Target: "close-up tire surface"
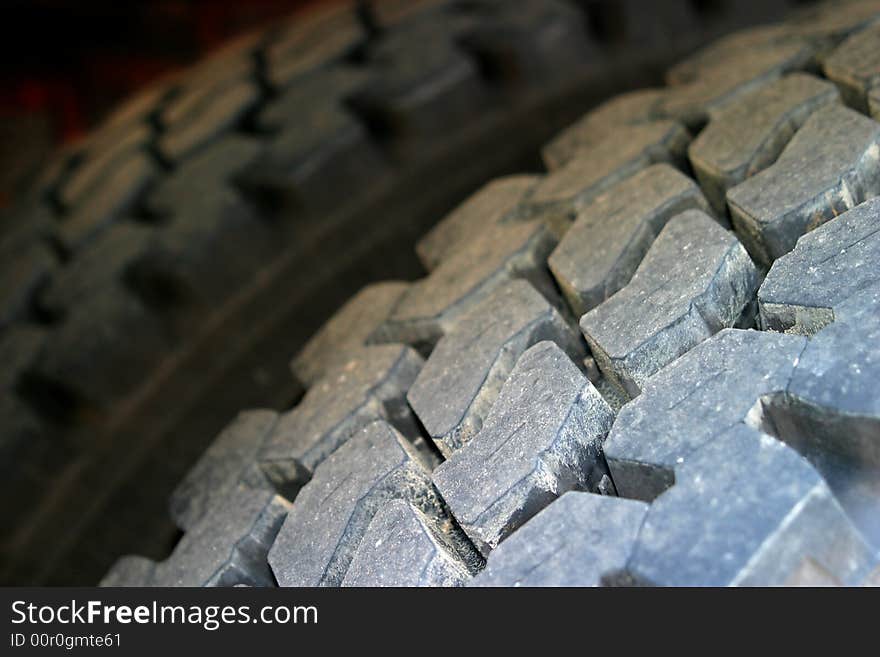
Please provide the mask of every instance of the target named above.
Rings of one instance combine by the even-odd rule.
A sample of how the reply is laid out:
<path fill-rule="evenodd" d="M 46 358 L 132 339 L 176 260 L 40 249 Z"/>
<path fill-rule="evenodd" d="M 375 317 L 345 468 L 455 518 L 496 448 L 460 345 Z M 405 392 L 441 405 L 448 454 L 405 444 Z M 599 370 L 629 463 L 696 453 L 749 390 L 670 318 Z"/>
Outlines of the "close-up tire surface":
<path fill-rule="evenodd" d="M 63 149 L 0 223 L 0 352 L 3 356 L 3 581 L 20 584 L 331 586 L 862 585 L 880 582 L 880 198 L 880 3 L 857 0 L 814 4 L 669 2 L 649 13 L 642 2 L 428 1 L 344 4 L 295 14 L 289 22 L 247 35 L 185 72 L 167 78 L 126 103 L 81 143 Z"/>

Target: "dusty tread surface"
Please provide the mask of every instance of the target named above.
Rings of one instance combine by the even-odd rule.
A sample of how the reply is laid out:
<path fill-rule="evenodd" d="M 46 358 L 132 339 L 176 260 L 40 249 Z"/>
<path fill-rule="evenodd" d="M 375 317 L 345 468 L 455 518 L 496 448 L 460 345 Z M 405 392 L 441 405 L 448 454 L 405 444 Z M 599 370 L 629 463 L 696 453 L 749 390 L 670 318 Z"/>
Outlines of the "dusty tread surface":
<path fill-rule="evenodd" d="M 468 580 L 481 563 L 472 546 L 457 536 L 451 536 L 420 511 L 406 502 L 395 500 L 386 505 L 374 516 L 342 581 L 342 586 L 366 587 L 385 586 L 458 586 Z"/>
<path fill-rule="evenodd" d="M 673 484 L 675 464 L 686 461 L 690 453 L 711 440 L 721 430 L 734 424 L 746 421 L 761 396 L 784 389 L 805 343 L 804 338 L 728 328 L 693 349 L 649 379 L 640 395 L 621 410 L 604 446 L 604 451 L 618 494 L 638 499 L 651 500 Z"/>
<path fill-rule="evenodd" d="M 708 125 L 690 145 L 688 152 L 691 164 L 714 209 L 722 215 L 726 213 L 726 191 L 771 164 L 778 156 L 791 137 L 815 110 L 838 99 L 838 94 L 832 84 L 802 73 L 794 73 L 758 89 L 714 113 Z"/>
<path fill-rule="evenodd" d="M 668 165 L 658 164 L 647 168 L 611 188 L 578 213 L 573 224 L 548 259 L 548 264 L 571 309 L 578 317 L 597 306 L 628 283 L 656 237 L 672 217 L 688 209 L 709 209 L 703 194 L 694 182 Z"/>
<path fill-rule="evenodd" d="M 216 498 L 206 514 L 190 526 L 168 559 L 156 564 L 151 568 L 142 561 L 124 558 L 109 572 L 102 584 L 116 586 L 232 586 L 240 584 L 251 586 L 267 586 L 273 584 L 274 580 L 266 560 L 266 556 L 290 507 L 288 501 L 270 491 L 242 489 L 233 489 Z"/>
<path fill-rule="evenodd" d="M 530 204 L 539 208 L 579 210 L 608 188 L 647 166 L 661 162 L 676 162 L 684 159 L 684 153 L 690 137 L 684 127 L 673 121 L 658 121 L 623 127 L 586 151 L 578 151 L 576 145 L 571 151 L 560 154 L 555 152 L 545 153 L 544 158 L 551 172 L 533 191 L 529 198 Z"/>
<path fill-rule="evenodd" d="M 539 176 L 527 176 L 523 175 L 504 178 L 490 182 L 452 212 L 427 233 L 416 245 L 416 250 L 426 269 L 431 270 L 438 266 L 452 250 L 456 246 L 462 245 L 479 236 L 486 226 L 503 220 L 520 205 L 521 201 L 539 180 Z"/>
<path fill-rule="evenodd" d="M 751 252 L 766 265 L 790 250 L 801 235 L 880 192 L 880 124 L 848 108 L 832 105 L 813 113 L 772 166 L 728 191 L 727 198 L 733 222 Z"/>
<path fill-rule="evenodd" d="M 464 530 L 485 556 L 506 537 L 554 497 L 574 488 L 596 490 L 607 471 L 599 448 L 613 421 L 613 415 L 606 402 L 561 349 L 551 342 L 540 342 L 524 352 L 517 362 L 479 432 L 434 471 L 433 480 Z"/>
<path fill-rule="evenodd" d="M 419 456 L 395 430 L 384 422 L 374 422 L 340 448 L 317 468 L 311 480 L 299 493 L 296 505 L 285 521 L 269 554 L 269 563 L 280 585 L 341 585 L 353 558 L 368 529 L 369 523 L 384 503 L 397 499 L 413 503 L 426 514 L 439 519 L 442 513 L 441 503 L 431 484 L 429 474 Z"/>
<path fill-rule="evenodd" d="M 655 585 L 679 586 L 780 585 L 786 583 L 803 561 L 815 562 L 841 582 L 850 585 L 859 584 L 875 566 L 878 555 L 847 518 L 820 475 L 793 450 L 782 443 L 741 424 L 720 435 L 694 453 L 676 469 L 676 485 L 653 503 L 647 514 L 627 569 L 629 575 L 638 581 Z"/>
<path fill-rule="evenodd" d="M 873 543 L 880 541 L 880 525 L 875 521 L 880 491 L 876 485 L 880 455 L 876 438 L 880 423 L 880 409 L 871 390 L 876 384 L 877 366 L 878 307 L 880 287 L 868 264 L 877 245 L 878 202 L 872 199 L 800 239 L 794 250 L 775 263 L 758 294 L 762 323 L 769 328 L 812 336 L 786 390 L 786 396 L 769 409 L 778 434 L 795 442 L 816 465 L 854 521 Z"/>
<path fill-rule="evenodd" d="M 553 554 L 528 549 L 537 542 L 566 549 L 565 498 L 633 512 L 626 522 L 611 512 L 580 517 L 597 533 L 580 536 L 602 563 L 571 575 L 589 585 L 866 583 L 878 567 L 877 381 L 878 289 L 871 271 L 879 125 L 844 91 L 845 108 L 822 75 L 874 22 L 879 8 L 857 1 L 843 7 L 800 11 L 792 20 L 731 35 L 697 53 L 667 73 L 667 86 L 613 98 L 544 146 L 545 174 L 497 181 L 456 209 L 418 249 L 430 273 L 413 283 L 355 298 L 295 363 L 309 392 L 269 430 L 223 433 L 188 483 L 194 510 L 182 538 L 167 559 L 126 559 L 108 580 L 207 583 L 459 585 L 484 567 L 478 555 L 512 553 L 501 577 L 526 581 L 530 567 L 548 584 L 566 581 Z M 567 79 L 567 66 L 582 57 L 584 26 L 573 4 L 524 2 L 437 3 L 321 16 L 308 31 L 288 26 L 241 42 L 158 93 L 147 146 L 105 137 L 58 166 L 64 180 L 89 160 L 93 170 L 128 176 L 89 221 L 68 223 L 76 241 L 51 228 L 37 230 L 63 269 L 128 220 L 150 224 L 148 247 L 112 263 L 113 275 L 84 273 L 71 290 L 106 287 L 122 330 L 112 357 L 126 363 L 125 340 L 131 330 L 146 332 L 137 357 L 154 364 L 193 327 L 192 316 L 223 305 L 243 272 L 272 259 L 282 239 L 304 245 L 299 255 L 320 271 L 324 263 L 305 254 L 328 236 L 339 191 L 367 194 L 437 150 L 436 138 L 472 115 L 492 115 L 492 107 Z M 39 352 L 9 386 L 36 403 L 58 388 L 68 391 L 69 413 L 98 412 L 137 387 L 135 365 L 125 381 L 100 366 L 96 341 L 82 353 Z M 292 502 L 277 536 L 241 513 L 208 506 L 203 491 L 227 488 L 255 499 Z M 49 313 L 26 298 L 17 311 L 81 335 L 95 330 L 78 304 Z M 190 201 L 167 185 L 200 157 L 206 183 Z M 226 141 L 230 127 L 244 143 L 243 156 L 212 164 L 208 153 Z M 98 195 L 60 202 L 56 183 L 50 196 L 62 226 Z M 397 378 L 388 362 L 346 366 L 383 351 L 406 356 L 406 374 Z M 733 152 L 728 178 L 706 174 L 706 152 Z M 629 13 L 625 30 L 649 37 L 655 28 Z M 158 166 L 157 179 L 122 166 L 143 158 Z M 419 170 L 408 183 L 429 195 L 436 178 Z M 493 157 L 502 140 L 471 151 L 474 164 Z M 660 171 L 667 182 L 648 200 L 644 184 Z M 602 263 L 586 284 L 575 279 L 575 267 Z M 199 557 L 206 540 L 236 547 Z M 224 271 L 211 271 L 211 252 L 222 246 Z M 663 15 L 686 33 L 690 13 Z M 803 295 L 790 282 L 806 275 L 816 283 Z M 337 53 L 323 64 L 310 58 L 312 48 Z M 815 321 L 807 317 L 817 302 L 833 311 Z M 565 240 L 578 247 L 547 267 Z M 744 124 L 737 144 L 716 136 Z M 78 184 L 86 190 L 97 175 L 86 170 Z M 416 43 L 424 45 L 424 58 L 406 58 Z M 285 466 L 269 467 L 280 444 Z M 130 110 L 136 124 L 146 116 L 137 103 Z M 384 536 L 393 541 L 393 555 L 380 549 Z M 160 147 L 177 135 L 180 151 Z M 355 248 L 360 241 L 345 238 L 334 245 Z M 275 294 L 298 294 L 298 281 Z M 610 18 L 594 6 L 590 21 Z M 243 92 L 258 81 L 256 99 Z"/>
<path fill-rule="evenodd" d="M 840 306 L 836 321 L 808 343 L 784 396 L 771 406 L 769 415 L 778 435 L 796 448 L 813 463 L 827 481 L 840 504 L 863 534 L 875 546 L 880 545 L 878 467 L 880 463 L 877 440 L 880 429 L 880 412 L 875 391 L 878 372 L 877 340 L 880 335 L 878 312 L 880 305 L 880 290 L 876 286 L 852 297 L 849 302 Z"/>
<path fill-rule="evenodd" d="M 794 249 L 774 263 L 758 293 L 759 314 L 762 326 L 771 330 L 804 335 L 813 335 L 835 320 L 839 313 L 834 311 L 856 294 L 878 284 L 873 266 L 880 248 L 880 199 L 873 199 L 842 214 L 835 220 L 801 237 Z"/>
<path fill-rule="evenodd" d="M 815 57 L 816 47 L 807 40 L 795 38 L 787 39 L 778 34 L 772 34 L 773 29 L 762 31 L 759 27 L 754 31 L 760 36 L 747 45 L 739 44 L 725 53 L 723 49 L 708 61 L 704 61 L 693 73 L 693 77 L 685 83 L 670 87 L 669 92 L 658 104 L 658 113 L 674 118 L 693 128 L 704 124 L 713 111 L 717 111 L 744 94 L 793 71 L 806 68 Z"/>
<path fill-rule="evenodd" d="M 648 506 L 638 501 L 580 492 L 567 492 L 533 518 L 491 554 L 483 571 L 467 585 L 483 587 L 538 586 L 601 586 L 605 576 L 612 576 L 626 567 Z"/>
<path fill-rule="evenodd" d="M 578 358 L 583 352 L 574 330 L 566 321 L 534 288 L 524 281 L 514 281 L 498 288 L 494 293 L 461 320 L 456 328 L 439 341 L 407 394 L 408 403 L 442 453 L 449 455 L 472 438 L 482 425 L 483 421 L 519 356 L 532 345 L 542 340 L 552 340 L 561 345 L 572 358 Z M 466 348 L 469 358 L 461 360 L 460 355 Z"/>
<path fill-rule="evenodd" d="M 687 210 L 670 220 L 662 230 L 628 284 L 606 301 L 581 317 L 580 325 L 599 367 L 606 376 L 634 398 L 649 377 L 719 330 L 736 325 L 754 297 L 759 281 L 758 271 L 739 241 L 701 210 Z"/>
<path fill-rule="evenodd" d="M 542 150 L 542 156 L 549 169 L 555 169 L 569 160 L 577 151 L 595 147 L 608 137 L 610 131 L 623 127 L 654 122 L 659 120 L 654 110 L 657 101 L 665 92 L 661 89 L 644 89 L 621 94 L 605 101 L 553 138 Z"/>
<path fill-rule="evenodd" d="M 305 483 L 317 466 L 364 427 L 377 420 L 384 419 L 413 435 L 411 413 L 404 401 L 404 396 L 413 384 L 423 365 L 421 357 L 409 347 L 398 344 L 366 347 L 316 383 L 294 409 L 282 415 L 260 450 L 259 457 L 260 467 L 272 483 L 280 489 Z"/>
<path fill-rule="evenodd" d="M 266 439 L 278 422 L 278 414 L 268 410 L 243 411 L 215 440 L 176 488 L 170 499 L 170 512 L 177 526 L 185 531 L 194 526 L 208 511 L 214 500 L 247 481 L 259 488 L 261 483 L 259 475 L 252 470 L 256 462 L 256 455 Z"/>
<path fill-rule="evenodd" d="M 513 279 L 527 279 L 546 290 L 550 285 L 544 262 L 558 241 L 554 231 L 541 220 L 491 224 L 480 236 L 457 249 L 425 278 L 411 284 L 397 301 L 388 318 L 373 335 L 373 341 L 431 345 L 452 329 L 461 316 L 487 298 L 502 285 Z"/>
<path fill-rule="evenodd" d="M 823 60 L 823 73 L 840 87 L 842 94 L 849 105 L 863 112 L 869 112 L 869 93 L 880 81 L 880 55 L 876 46 L 877 42 L 880 37 L 880 25 L 874 25 L 858 32 L 847 39 Z"/>
<path fill-rule="evenodd" d="M 386 319 L 407 287 L 408 283 L 387 281 L 365 287 L 347 302 L 309 341 L 291 362 L 292 373 L 304 384 L 311 386 L 329 371 L 336 369 L 362 348 L 373 333 Z"/>

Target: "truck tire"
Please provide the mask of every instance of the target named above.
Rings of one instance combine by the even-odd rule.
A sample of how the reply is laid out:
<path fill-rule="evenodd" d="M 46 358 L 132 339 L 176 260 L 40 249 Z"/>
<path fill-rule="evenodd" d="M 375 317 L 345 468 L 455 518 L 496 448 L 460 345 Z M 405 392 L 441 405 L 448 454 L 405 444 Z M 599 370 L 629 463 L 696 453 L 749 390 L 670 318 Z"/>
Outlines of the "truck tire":
<path fill-rule="evenodd" d="M 259 585 L 606 584 L 863 583 L 876 565 L 875 489 L 878 408 L 863 386 L 875 381 L 876 283 L 870 270 L 880 128 L 870 117 L 874 81 L 858 76 L 878 7 L 866 2 L 802 10 L 788 21 L 727 36 L 668 70 L 665 85 L 614 97 L 550 140 L 557 130 L 614 90 L 654 82 L 657 70 L 697 44 L 746 20 L 743 13 L 712 3 L 671 3 L 659 20 L 634 3 L 486 2 L 361 3 L 256 33 L 127 103 L 80 146 L 62 153 L 4 222 L 0 351 L 7 356 L 3 418 L 9 534 L 3 544 L 5 582 L 92 582 L 124 550 L 144 554 L 116 562 L 105 583 Z M 483 180 L 529 168 L 540 143 L 546 171 L 496 178 L 446 215 L 411 251 L 404 249 Z M 172 524 L 156 520 L 157 498 L 189 470 L 172 497 Z M 243 412 L 205 449 L 232 409 L 255 403 L 285 410 Z M 307 342 L 307 337 L 362 281 L 390 277 L 359 292 Z M 569 532 L 582 525 L 602 537 L 578 547 Z M 688 36 L 673 48 L 663 40 L 663 24 Z M 757 3 L 768 13 L 785 9 L 781 3 Z"/>
<path fill-rule="evenodd" d="M 880 4 L 857 2 L 812 10 L 786 22 L 738 32 L 703 49 L 668 71 L 666 87 L 617 95 L 545 144 L 546 174 L 498 178 L 468 198 L 419 241 L 416 251 L 430 273 L 414 282 L 384 282 L 361 289 L 309 342 L 290 365 L 309 390 L 291 410 L 243 412 L 214 442 L 172 495 L 172 517 L 184 534 L 165 560 L 124 557 L 107 574 L 103 584 L 336 586 L 857 585 L 880 583 L 880 351 L 880 274 L 880 125 L 871 116 L 870 94 L 880 70 Z"/>

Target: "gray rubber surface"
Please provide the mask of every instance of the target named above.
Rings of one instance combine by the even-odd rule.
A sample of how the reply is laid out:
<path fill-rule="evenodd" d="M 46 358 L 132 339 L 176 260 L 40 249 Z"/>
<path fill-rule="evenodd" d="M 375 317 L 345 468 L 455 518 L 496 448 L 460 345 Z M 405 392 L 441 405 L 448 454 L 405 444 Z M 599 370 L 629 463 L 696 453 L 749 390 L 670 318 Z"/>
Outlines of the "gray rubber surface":
<path fill-rule="evenodd" d="M 762 11 L 750 18 L 729 6 L 710 10 L 678 0 L 647 25 L 640 3 L 498 0 L 341 0 L 333 7 L 309 7 L 237 39 L 128 99 L 81 140 L 59 150 L 0 218 L 0 335 L 5 341 L 32 329 L 49 335 L 11 374 L 2 438 L 26 472 L 3 477 L 3 496 L 19 500 L 0 538 L 0 580 L 9 583 L 87 583 L 99 577 L 121 549 L 143 548 L 158 559 L 177 536 L 161 502 L 242 404 L 284 408 L 361 347 L 384 324 L 389 340 L 415 342 L 424 355 L 471 304 L 510 278 L 526 277 L 542 293 L 551 297 L 555 286 L 542 264 L 560 226 L 525 225 L 520 199 L 541 183 L 539 151 L 553 135 L 607 95 L 660 78 L 662 67 L 712 38 L 757 19 L 783 15 L 786 1 L 749 1 Z M 625 157 L 619 145 L 605 143 L 609 160 L 596 189 L 648 161 L 684 160 L 685 135 L 679 125 L 647 137 Z M 284 365 L 365 281 L 414 278 L 427 272 L 426 282 L 380 284 L 324 330 L 293 360 L 294 380 Z M 455 204 L 485 184 L 486 188 L 429 234 L 424 234 Z M 491 238 L 481 220 L 491 215 L 500 232 Z M 484 270 L 470 265 L 470 258 L 483 259 Z"/>
<path fill-rule="evenodd" d="M 870 116 L 880 3 L 860 2 L 804 10 L 787 21 L 726 36 L 668 71 L 666 87 L 628 93 L 598 107 L 544 146 L 547 173 L 499 179 L 485 186 L 446 217 L 417 247 L 430 273 L 413 283 L 369 287 L 342 308 L 293 363 L 311 382 L 300 405 L 278 417 L 267 412 L 243 415 L 211 448 L 176 495 L 175 514 L 188 531 L 171 556 L 157 565 L 127 556 L 104 581 L 152 583 L 174 579 L 210 526 L 220 537 L 265 547 L 265 532 L 240 509 L 220 518 L 203 498 L 207 489 L 241 491 L 276 505 L 279 493 L 293 499 L 264 561 L 278 585 L 415 586 L 658 586 L 871 585 L 880 565 L 880 280 L 876 265 L 880 247 L 880 125 Z M 191 566 L 191 581 L 213 584 L 260 576 L 225 553 Z M 407 108 L 392 104 L 374 109 L 404 122 Z M 211 581 L 200 573 L 206 564 L 232 574 Z"/>

